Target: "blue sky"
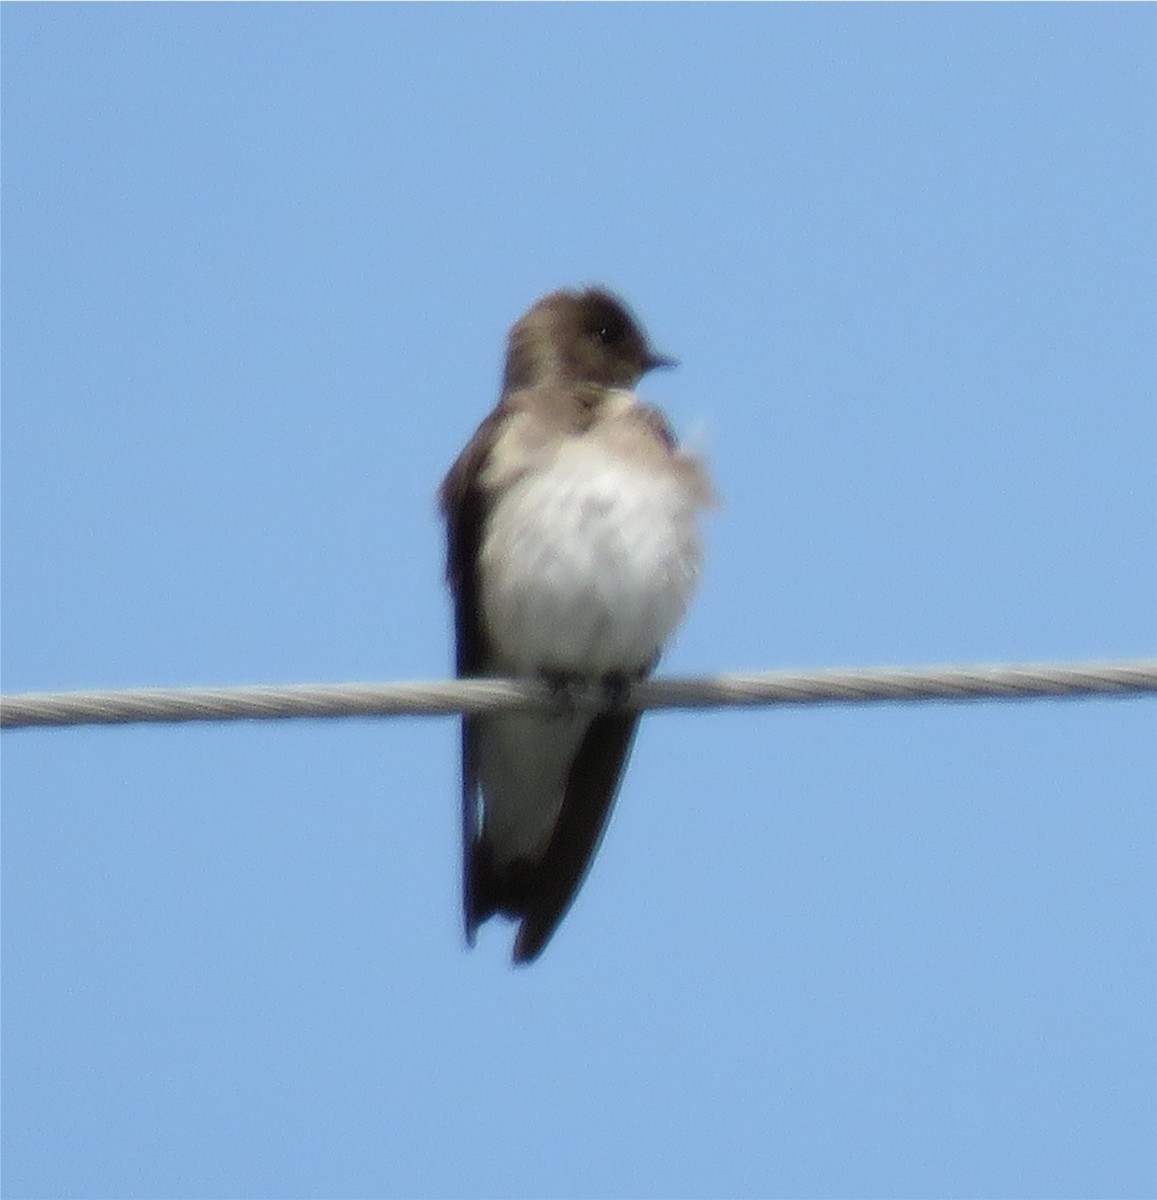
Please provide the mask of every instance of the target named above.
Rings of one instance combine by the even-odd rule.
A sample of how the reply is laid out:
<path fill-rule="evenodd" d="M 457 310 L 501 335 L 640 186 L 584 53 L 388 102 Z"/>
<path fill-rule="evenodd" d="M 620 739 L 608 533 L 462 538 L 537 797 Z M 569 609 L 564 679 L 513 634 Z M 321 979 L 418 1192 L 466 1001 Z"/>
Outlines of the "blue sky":
<path fill-rule="evenodd" d="M 1152 6 L 787 7 L 7 6 L 3 9 L 3 690 L 445 677 L 452 657 L 434 489 L 496 395 L 505 330 L 539 296 L 560 286 L 601 281 L 624 295 L 680 366 L 644 388 L 709 460 L 724 504 L 708 523 L 708 567 L 696 605 L 663 666 L 667 672 L 1152 655 L 1157 587 L 1157 10 Z M 1152 701 L 654 714 L 645 721 L 609 835 L 577 904 L 537 965 L 510 969 L 510 929 L 494 921 L 467 954 L 459 926 L 455 727 L 448 719 L 20 731 L 3 735 L 4 1194 L 14 1197 L 1145 1197 L 1157 1190 L 1156 744 Z"/>

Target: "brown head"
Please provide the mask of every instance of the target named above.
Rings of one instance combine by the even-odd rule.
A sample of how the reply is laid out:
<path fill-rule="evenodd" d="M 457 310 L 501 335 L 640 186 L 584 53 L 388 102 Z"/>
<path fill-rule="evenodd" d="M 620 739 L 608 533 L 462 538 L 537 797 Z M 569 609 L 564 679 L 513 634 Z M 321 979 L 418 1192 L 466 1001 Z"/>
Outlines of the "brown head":
<path fill-rule="evenodd" d="M 579 291 L 558 291 L 538 301 L 515 325 L 510 334 L 503 386 L 504 394 L 549 382 L 587 382 L 609 387 L 632 389 L 647 372 L 657 367 L 674 365 L 674 360 L 655 353 L 634 316 L 622 302 L 600 287 Z"/>

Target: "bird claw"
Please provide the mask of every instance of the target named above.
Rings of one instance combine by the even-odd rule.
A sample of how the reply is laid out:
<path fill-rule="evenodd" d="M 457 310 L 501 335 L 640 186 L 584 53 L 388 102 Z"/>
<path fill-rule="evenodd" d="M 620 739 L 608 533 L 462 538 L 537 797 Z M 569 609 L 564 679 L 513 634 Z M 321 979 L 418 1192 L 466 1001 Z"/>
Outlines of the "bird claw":
<path fill-rule="evenodd" d="M 574 715 L 578 708 L 577 694 L 583 685 L 583 681 L 572 673 L 544 668 L 539 674 L 550 690 L 553 715 L 560 717 L 569 717 Z"/>
<path fill-rule="evenodd" d="M 617 710 L 623 708 L 630 695 L 632 680 L 627 674 L 614 672 L 604 675 L 601 681 L 601 685 L 606 705 L 609 710 Z"/>
<path fill-rule="evenodd" d="M 548 686 L 555 715 L 562 717 L 572 717 L 591 700 L 594 681 L 571 672 L 547 669 L 539 672 L 540 677 Z M 620 672 L 609 672 L 601 677 L 596 684 L 602 703 L 599 708 L 604 711 L 613 711 L 622 709 L 629 698 L 633 680 L 631 676 Z"/>

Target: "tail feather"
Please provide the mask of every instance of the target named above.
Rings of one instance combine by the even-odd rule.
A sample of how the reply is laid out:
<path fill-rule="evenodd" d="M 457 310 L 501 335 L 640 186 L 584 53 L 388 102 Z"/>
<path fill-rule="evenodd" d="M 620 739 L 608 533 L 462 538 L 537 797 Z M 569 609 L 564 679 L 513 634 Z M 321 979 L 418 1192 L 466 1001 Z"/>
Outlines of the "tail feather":
<path fill-rule="evenodd" d="M 569 776 L 565 799 L 553 835 L 544 856 L 525 878 L 524 889 L 517 905 L 522 921 L 514 948 L 515 963 L 532 962 L 543 950 L 570 907 L 586 875 L 604 833 L 639 721 L 638 712 L 600 715 L 592 723 L 579 748 Z"/>

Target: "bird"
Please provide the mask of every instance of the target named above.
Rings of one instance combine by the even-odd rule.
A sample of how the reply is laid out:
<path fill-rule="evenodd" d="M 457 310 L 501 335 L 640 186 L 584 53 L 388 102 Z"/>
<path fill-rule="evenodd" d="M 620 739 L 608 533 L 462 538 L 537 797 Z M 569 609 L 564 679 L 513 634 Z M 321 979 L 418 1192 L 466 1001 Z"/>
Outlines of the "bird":
<path fill-rule="evenodd" d="M 463 716 L 461 733 L 462 895 L 466 942 L 473 947 L 478 927 L 497 913 L 518 922 L 512 961 L 527 964 L 540 955 L 569 909 L 602 839 L 636 733 L 640 714 L 613 702 L 654 670 L 664 646 L 684 616 L 701 572 L 703 547 L 698 517 L 715 503 L 714 487 L 700 458 L 679 447 L 664 415 L 633 390 L 647 372 L 677 364 L 654 350 L 633 312 L 604 286 L 556 291 L 537 301 L 510 329 L 499 403 L 482 421 L 442 482 L 438 499 L 446 527 L 446 575 L 453 602 L 457 676 L 545 679 L 563 698 L 552 710 Z M 597 712 L 564 702 L 569 687 L 593 685 L 605 687 L 609 705 Z"/>

